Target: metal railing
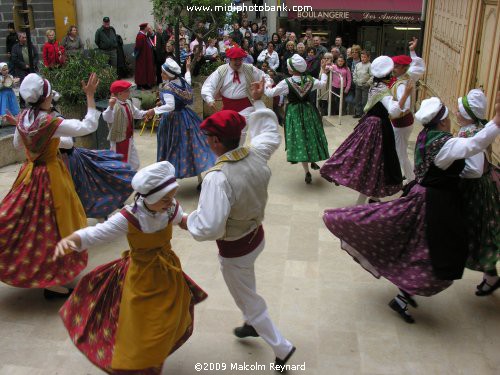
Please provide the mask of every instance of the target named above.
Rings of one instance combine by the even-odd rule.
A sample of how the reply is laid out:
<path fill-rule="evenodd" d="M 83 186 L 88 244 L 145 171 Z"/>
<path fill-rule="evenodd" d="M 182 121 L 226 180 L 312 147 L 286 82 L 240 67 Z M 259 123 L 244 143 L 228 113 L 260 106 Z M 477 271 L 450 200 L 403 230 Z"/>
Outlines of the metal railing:
<path fill-rule="evenodd" d="M 328 105 L 328 116 L 331 116 L 332 94 L 339 98 L 339 125 L 341 125 L 343 109 L 344 83 L 342 74 L 338 72 L 334 71 L 330 71 L 327 81 L 327 90 L 320 95 L 319 90 L 317 90 L 317 96 L 316 103 L 318 110 L 320 107 L 320 100 L 323 99 L 326 94 L 328 94 L 328 99 L 327 97 Z M 337 74 L 340 78 L 340 93 L 338 94 L 333 91 L 332 80 L 332 74 Z"/>

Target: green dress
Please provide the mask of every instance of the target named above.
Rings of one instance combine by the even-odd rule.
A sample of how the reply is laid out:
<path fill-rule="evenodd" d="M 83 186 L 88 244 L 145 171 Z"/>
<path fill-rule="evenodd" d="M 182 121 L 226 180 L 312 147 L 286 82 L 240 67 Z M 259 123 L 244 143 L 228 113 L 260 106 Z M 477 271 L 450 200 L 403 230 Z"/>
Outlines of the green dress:
<path fill-rule="evenodd" d="M 325 160 L 329 158 L 328 146 L 327 141 L 322 124 L 322 120 L 317 108 L 310 103 L 309 98 L 309 93 L 313 89 L 314 79 L 310 76 L 302 75 L 299 83 L 290 78 L 286 78 L 286 82 L 289 88 L 288 103 L 286 110 L 285 125 L 285 137 L 287 156 L 287 161 L 292 163 L 303 162 L 315 162 Z"/>

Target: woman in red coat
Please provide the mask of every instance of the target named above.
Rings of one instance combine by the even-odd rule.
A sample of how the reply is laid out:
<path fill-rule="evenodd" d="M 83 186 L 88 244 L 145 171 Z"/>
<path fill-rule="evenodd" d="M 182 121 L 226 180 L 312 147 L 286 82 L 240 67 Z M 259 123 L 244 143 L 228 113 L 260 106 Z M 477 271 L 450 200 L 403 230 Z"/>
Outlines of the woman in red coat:
<path fill-rule="evenodd" d="M 46 35 L 48 41 L 44 44 L 42 52 L 43 56 L 43 61 L 45 66 L 50 68 L 56 66 L 64 64 L 64 54 L 65 52 L 64 47 L 59 45 L 55 38 L 55 30 L 47 30 Z"/>
<path fill-rule="evenodd" d="M 140 24 L 140 30 L 136 38 L 134 53 L 136 59 L 135 76 L 135 82 L 138 88 L 149 89 L 156 84 L 156 76 L 155 72 L 156 68 L 154 60 L 152 42 L 147 34 L 152 30 L 147 23 Z"/>

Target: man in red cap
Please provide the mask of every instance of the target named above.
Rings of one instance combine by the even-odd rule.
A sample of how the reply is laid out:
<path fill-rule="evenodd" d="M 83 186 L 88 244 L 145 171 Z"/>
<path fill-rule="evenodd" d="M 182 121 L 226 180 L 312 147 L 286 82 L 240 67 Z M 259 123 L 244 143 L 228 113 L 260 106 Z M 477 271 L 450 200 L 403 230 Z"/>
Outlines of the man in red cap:
<path fill-rule="evenodd" d="M 394 63 L 393 76 L 390 87 L 393 99 L 389 113 L 395 136 L 396 149 L 402 170 L 407 182 L 412 181 L 415 177 L 413 170 L 413 165 L 408 156 L 408 141 L 413 129 L 413 124 L 414 120 L 412 110 L 412 104 L 415 98 L 415 92 L 406 100 L 403 106 L 400 106 L 400 102 L 404 95 L 406 87 L 410 79 L 412 81 L 411 85 L 422 77 L 425 72 L 425 64 L 423 60 L 415 54 L 415 49 L 417 45 L 418 39 L 414 38 L 409 44 L 410 56 L 404 55 L 394 56 L 392 59 Z"/>
<path fill-rule="evenodd" d="M 151 89 L 156 83 L 156 74 L 155 72 L 156 68 L 154 58 L 152 43 L 147 33 L 152 31 L 148 23 L 142 23 L 140 26 L 140 30 L 136 38 L 136 42 L 134 50 L 134 55 L 136 60 L 135 69 L 135 82 L 139 89 Z"/>
<path fill-rule="evenodd" d="M 123 80 L 113 81 L 110 88 L 111 96 L 108 107 L 102 114 L 104 120 L 108 123 L 109 129 L 108 140 L 110 141 L 111 149 L 117 153 L 124 156 L 124 161 L 129 163 L 134 170 L 138 170 L 140 166 L 139 156 L 134 144 L 133 138 L 134 126 L 134 119 L 141 119 L 146 116 L 147 111 L 140 110 L 135 107 L 130 99 L 130 90 L 132 86 L 130 82 Z"/>
<path fill-rule="evenodd" d="M 247 119 L 249 115 L 253 112 L 253 100 L 250 93 L 250 83 L 256 81 L 260 81 L 262 77 L 266 77 L 266 82 L 272 85 L 272 80 L 263 72 L 254 66 L 250 64 L 243 63 L 243 59 L 247 54 L 244 50 L 239 47 L 233 47 L 226 51 L 226 56 L 229 60 L 229 63 L 221 66 L 207 78 L 202 87 L 201 94 L 204 101 L 215 111 L 215 99 L 220 96 L 223 102 L 223 109 L 228 110 L 233 110 L 238 112 Z M 244 144 L 246 136 L 246 130 L 242 130 L 241 144 Z"/>
<path fill-rule="evenodd" d="M 281 137 L 278 131 L 277 116 L 260 101 L 264 91 L 264 78 L 259 82 L 252 83 L 250 90 L 255 110 L 249 117 L 248 128 L 252 140 L 250 147 L 239 146 L 240 133 L 245 126 L 245 118 L 234 110 L 223 110 L 207 118 L 200 126 L 207 136 L 211 150 L 218 156 L 215 166 L 208 171 L 204 180 L 197 210 L 183 218 L 182 226 L 188 230 L 197 241 L 216 240 L 219 251 L 220 268 L 227 286 L 237 305 L 242 312 L 245 324 L 234 329 L 234 333 L 238 338 L 251 337 L 262 337 L 273 349 L 276 359 L 275 365 L 284 365 L 295 351 L 295 347 L 283 337 L 269 316 L 265 301 L 256 291 L 254 262 L 265 246 L 262 222 L 268 195 L 267 190 L 271 175 L 267 162 L 280 145 Z"/>

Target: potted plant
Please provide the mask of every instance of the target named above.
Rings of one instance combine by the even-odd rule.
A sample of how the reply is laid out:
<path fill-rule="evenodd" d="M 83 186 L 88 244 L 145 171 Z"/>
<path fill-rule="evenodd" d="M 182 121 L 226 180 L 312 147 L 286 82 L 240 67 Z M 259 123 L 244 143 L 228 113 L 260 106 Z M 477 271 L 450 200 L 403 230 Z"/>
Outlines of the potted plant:
<path fill-rule="evenodd" d="M 51 82 L 53 89 L 60 93 L 61 97 L 58 102 L 58 109 L 65 118 L 75 118 L 82 119 L 86 113 L 86 97 L 82 89 L 81 81 L 86 81 L 91 73 L 96 72 L 100 81 L 95 97 L 96 102 L 105 99 L 109 99 L 109 88 L 112 82 L 117 79 L 116 69 L 108 65 L 108 57 L 96 50 L 87 50 L 83 52 L 79 52 L 69 57 L 64 65 L 52 68 L 42 67 L 40 73 Z M 94 148 L 96 142 L 91 140 L 96 137 L 92 134 L 77 140 L 77 143 L 85 147 Z"/>

